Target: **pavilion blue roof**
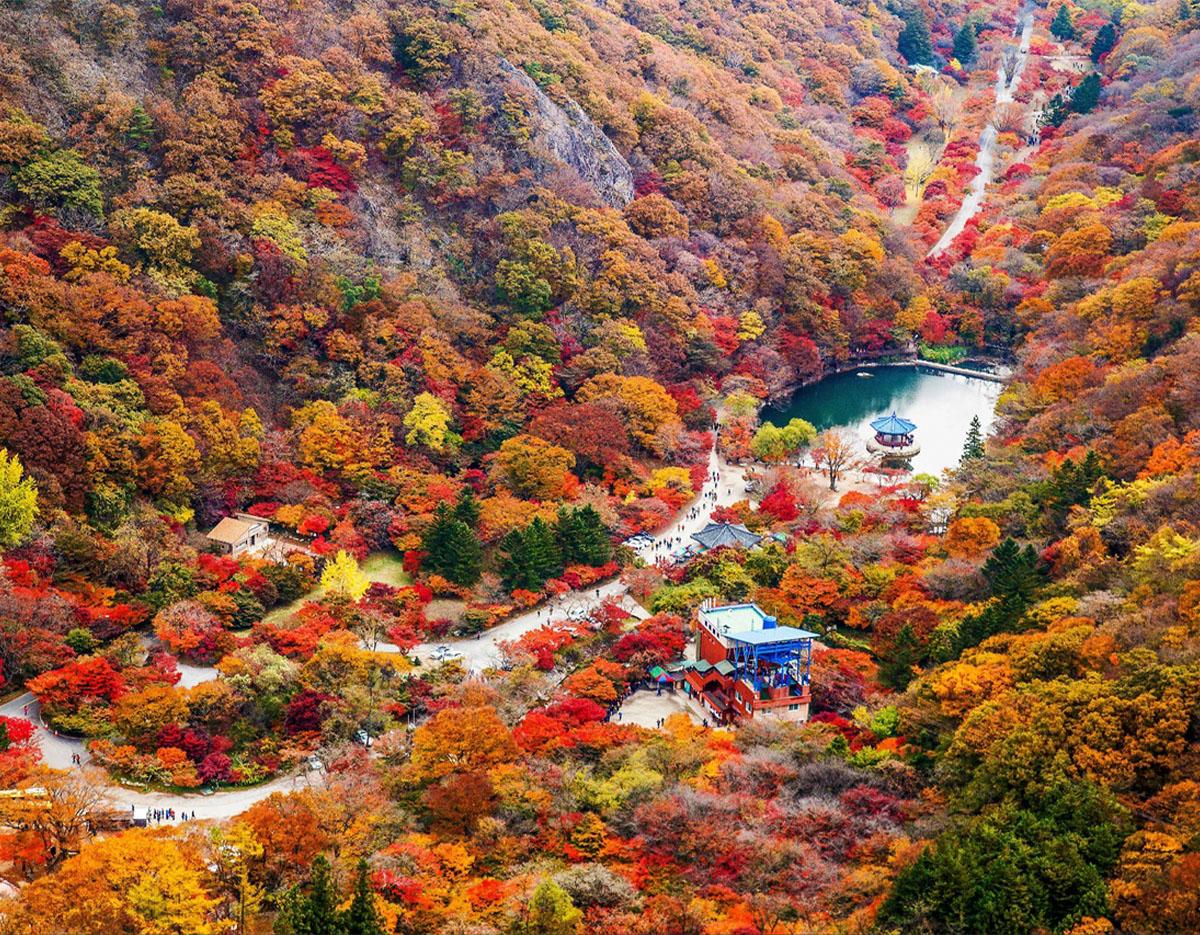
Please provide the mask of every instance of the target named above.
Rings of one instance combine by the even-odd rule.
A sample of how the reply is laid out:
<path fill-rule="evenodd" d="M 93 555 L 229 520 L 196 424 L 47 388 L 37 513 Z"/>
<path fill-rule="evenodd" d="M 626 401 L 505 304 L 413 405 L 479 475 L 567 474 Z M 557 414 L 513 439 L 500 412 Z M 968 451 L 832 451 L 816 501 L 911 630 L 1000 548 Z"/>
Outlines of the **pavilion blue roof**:
<path fill-rule="evenodd" d="M 893 435 L 906 435 L 912 433 L 916 428 L 916 424 L 909 420 L 899 417 L 894 412 L 889 416 L 883 417 L 870 423 L 872 429 L 879 433 Z"/>

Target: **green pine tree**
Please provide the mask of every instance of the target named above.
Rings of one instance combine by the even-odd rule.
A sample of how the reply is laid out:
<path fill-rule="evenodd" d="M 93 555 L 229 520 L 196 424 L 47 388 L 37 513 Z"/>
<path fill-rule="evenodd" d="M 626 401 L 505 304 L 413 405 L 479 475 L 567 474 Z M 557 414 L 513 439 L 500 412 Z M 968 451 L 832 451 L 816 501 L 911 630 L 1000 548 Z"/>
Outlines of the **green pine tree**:
<path fill-rule="evenodd" d="M 325 857 L 319 855 L 314 861 L 310 878 L 310 890 L 306 900 L 306 911 L 304 915 L 308 928 L 299 930 L 296 935 L 342 935 L 339 914 L 337 909 L 338 895 L 333 881 L 331 868 Z"/>
<path fill-rule="evenodd" d="M 885 658 L 881 660 L 878 671 L 879 682 L 897 691 L 903 691 L 911 681 L 914 675 L 914 668 L 920 661 L 923 652 L 911 625 L 907 623 L 900 628 L 890 649 Z"/>
<path fill-rule="evenodd" d="M 579 534 L 579 523 L 576 515 L 576 511 L 565 506 L 560 506 L 556 517 L 555 528 L 556 536 L 564 564 L 568 565 L 576 562 L 574 545 Z"/>
<path fill-rule="evenodd" d="M 915 6 L 905 9 L 901 15 L 905 23 L 904 28 L 898 37 L 897 48 L 900 53 L 910 65 L 920 64 L 933 66 L 934 60 L 933 50 L 928 26 L 924 11 L 919 7 Z"/>
<path fill-rule="evenodd" d="M 1069 114 L 1067 102 L 1061 93 L 1055 93 L 1038 118 L 1038 124 L 1042 127 L 1051 126 L 1058 127 L 1063 123 Z"/>
<path fill-rule="evenodd" d="M 964 67 L 968 66 L 975 60 L 977 53 L 977 44 L 975 30 L 973 24 L 967 21 L 961 27 L 955 35 L 953 43 L 953 55 Z"/>
<path fill-rule="evenodd" d="M 365 859 L 359 861 L 353 900 L 350 905 L 341 915 L 342 931 L 347 935 L 384 935 L 384 929 L 378 913 L 373 892 L 370 887 L 367 876 L 368 867 Z"/>
<path fill-rule="evenodd" d="M 501 549 L 504 555 L 500 570 L 504 585 L 510 592 L 517 589 L 534 590 L 540 587 L 541 583 L 537 578 L 525 549 L 525 535 L 523 530 L 513 529 L 505 535 L 501 541 Z"/>
<path fill-rule="evenodd" d="M 1085 781 L 1055 784 L 1047 793 L 1027 784 L 982 815 L 955 822 L 898 875 L 878 914 L 882 928 L 891 931 L 1019 932 L 1068 930 L 1075 921 L 1107 903 L 1105 879 L 1117 864 L 1121 842 L 1131 829 L 1127 811 L 1106 791 Z M 993 793 L 1015 784 L 1011 777 L 1037 772 L 1038 763 L 997 763 L 995 776 L 982 780 L 986 765 L 976 772 L 970 786 Z"/>
<path fill-rule="evenodd" d="M 983 457 L 985 452 L 983 438 L 981 419 L 977 415 L 972 418 L 966 438 L 961 461 L 965 462 Z"/>
<path fill-rule="evenodd" d="M 1051 24 L 1050 30 L 1052 34 L 1061 41 L 1066 41 L 1075 38 L 1076 33 L 1073 21 L 1065 3 L 1060 5 Z"/>
<path fill-rule="evenodd" d="M 977 645 L 987 638 L 1010 628 L 1014 622 L 1011 611 L 1013 605 L 1002 602 L 988 605 L 979 613 L 966 616 L 959 624 L 953 642 L 953 652 L 940 661 L 946 661 Z"/>
<path fill-rule="evenodd" d="M 424 564 L 427 569 L 446 578 L 456 584 L 469 586 L 478 582 L 482 569 L 482 549 L 477 536 L 470 525 L 458 518 L 458 505 L 453 511 L 443 502 L 435 511 L 435 519 L 422 538 L 422 546 L 427 554 Z"/>
<path fill-rule="evenodd" d="M 1101 81 L 1099 73 L 1093 72 L 1086 76 L 1074 90 L 1071 95 L 1069 105 L 1072 112 L 1079 114 L 1086 114 L 1091 112 L 1098 104 L 1101 88 Z"/>
<path fill-rule="evenodd" d="M 469 487 L 464 487 L 460 493 L 453 511 L 454 518 L 465 524 L 472 529 L 478 525 L 481 509 L 478 501 Z"/>
<path fill-rule="evenodd" d="M 276 920 L 275 931 L 278 935 L 344 935 L 341 916 L 337 909 L 338 896 L 332 880 L 331 868 L 326 858 L 320 855 L 313 861 L 306 893 L 297 887 L 293 887 L 284 898 L 280 913 Z"/>
<path fill-rule="evenodd" d="M 439 574 L 444 574 L 444 569 L 449 557 L 448 552 L 451 525 L 454 521 L 449 509 L 445 503 L 440 503 L 435 510 L 433 523 L 422 534 L 422 549 L 427 553 L 424 563 L 425 567 Z"/>
<path fill-rule="evenodd" d="M 537 517 L 522 531 L 512 530 L 501 543 L 505 556 L 501 565 L 501 573 L 505 586 L 510 590 L 518 588 L 533 591 L 539 591 L 547 579 L 560 573 L 562 569 L 561 555 L 554 532 L 541 518 Z"/>
<path fill-rule="evenodd" d="M 557 519 L 557 537 L 563 564 L 582 564 L 595 567 L 605 564 L 611 558 L 611 544 L 608 532 L 604 525 L 598 512 L 592 506 L 588 505 L 581 508 L 572 510 L 565 507 L 560 508 Z"/>
<path fill-rule="evenodd" d="M 1089 449 L 1081 466 L 1081 478 L 1086 488 L 1086 492 L 1090 495 L 1097 481 L 1106 475 L 1099 456 L 1095 449 Z"/>
<path fill-rule="evenodd" d="M 1023 549 L 1009 536 L 996 547 L 983 565 L 982 574 L 989 584 L 992 595 L 1004 601 L 1011 601 L 1021 605 L 1022 610 L 1029 604 L 1041 581 L 1038 556 L 1032 545 L 1026 545 Z"/>
<path fill-rule="evenodd" d="M 459 520 L 452 520 L 449 527 L 447 542 L 448 559 L 445 565 L 445 578 L 458 585 L 471 586 L 478 582 L 482 572 L 482 548 L 478 537 L 471 527 Z"/>
<path fill-rule="evenodd" d="M 1103 25 L 1098 31 L 1093 41 L 1090 55 L 1093 62 L 1098 62 L 1110 51 L 1116 46 L 1117 36 L 1115 26 L 1110 22 Z M 1187 0 L 1182 0 L 1186 4 Z"/>
<path fill-rule="evenodd" d="M 979 613 L 966 617 L 959 625 L 955 646 L 959 653 L 996 634 L 1016 630 L 1042 581 L 1038 555 L 1030 544 L 1022 548 L 1009 536 L 994 549 L 982 568 L 982 573 L 989 585 L 992 596 L 998 598 Z"/>
<path fill-rule="evenodd" d="M 130 116 L 125 134 L 127 140 L 137 149 L 144 150 L 148 149 L 153 139 L 154 129 L 154 122 L 141 103 L 136 103 Z"/>
<path fill-rule="evenodd" d="M 531 559 L 531 563 L 543 583 L 546 579 L 560 574 L 562 570 L 562 558 L 554 531 L 546 522 L 537 516 L 525 529 L 525 547 Z"/>

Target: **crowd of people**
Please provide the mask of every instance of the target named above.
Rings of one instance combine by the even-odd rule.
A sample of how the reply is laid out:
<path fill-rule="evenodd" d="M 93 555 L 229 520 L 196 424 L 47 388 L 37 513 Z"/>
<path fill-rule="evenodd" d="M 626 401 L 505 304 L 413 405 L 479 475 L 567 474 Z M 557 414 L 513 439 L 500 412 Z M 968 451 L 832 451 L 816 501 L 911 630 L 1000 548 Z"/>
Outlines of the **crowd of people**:
<path fill-rule="evenodd" d="M 146 810 L 146 819 L 148 823 L 157 823 L 175 821 L 185 821 L 196 820 L 196 813 L 194 809 L 189 812 L 185 809 L 177 811 L 173 808 L 156 808 Z M 131 806 L 131 811 L 136 815 L 136 806 Z"/>

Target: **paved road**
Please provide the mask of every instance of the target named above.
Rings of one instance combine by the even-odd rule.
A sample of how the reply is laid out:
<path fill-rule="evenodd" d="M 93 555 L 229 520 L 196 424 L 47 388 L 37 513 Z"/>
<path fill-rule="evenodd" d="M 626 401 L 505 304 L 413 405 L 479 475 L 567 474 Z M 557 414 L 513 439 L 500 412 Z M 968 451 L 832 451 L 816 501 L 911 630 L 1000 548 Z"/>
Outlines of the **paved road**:
<path fill-rule="evenodd" d="M 273 793 L 288 791 L 307 785 L 310 780 L 307 774 L 297 774 L 276 779 L 258 786 L 227 790 L 207 795 L 196 793 L 186 795 L 169 793 L 139 791 L 109 781 L 107 792 L 109 800 L 118 808 L 176 809 L 177 814 L 186 808 L 189 814 L 194 812 L 197 819 L 221 819 L 235 816 Z M 0 706 L 0 715 L 28 718 L 35 726 L 35 739 L 42 751 L 43 762 L 54 768 L 66 770 L 78 768 L 72 761 L 72 755 L 79 754 L 82 766 L 88 764 L 90 757 L 82 741 L 57 734 L 42 725 L 39 702 L 28 692 Z M 188 667 L 199 673 L 207 670 Z M 215 669 L 211 673 L 208 678 L 215 677 Z"/>
<path fill-rule="evenodd" d="M 997 72 L 993 118 L 981 133 L 975 165 L 979 171 L 972 180 L 958 211 L 942 235 L 926 256 L 933 257 L 945 251 L 962 232 L 969 220 L 977 214 L 985 199 L 987 186 L 991 182 L 995 168 L 995 150 L 997 139 L 995 121 L 1001 107 L 1014 101 L 1014 96 L 1028 61 L 1033 25 L 1033 6 L 1027 6 L 1021 11 L 1019 23 L 1019 43 L 1012 75 L 1007 76 L 1003 57 Z"/>
<path fill-rule="evenodd" d="M 438 641 L 463 654 L 463 664 L 470 670 L 478 672 L 502 662 L 498 643 L 514 640 L 529 631 L 554 620 L 559 620 L 571 613 L 586 613 L 608 600 L 614 600 L 636 616 L 645 618 L 647 612 L 627 594 L 625 585 L 619 578 L 599 586 L 568 592 L 546 606 L 509 619 L 475 637 Z M 707 525 L 714 507 L 729 505 L 745 497 L 741 471 L 720 459 L 714 447 L 709 459 L 708 472 L 710 476 L 695 500 L 687 506 L 638 553 L 649 564 L 668 559 L 674 551 L 691 542 L 690 536 Z M 426 661 L 437 642 L 425 642 L 415 647 L 413 652 Z M 380 643 L 375 649 L 387 652 L 399 652 L 394 644 Z M 692 507 L 698 507 L 693 516 Z"/>
<path fill-rule="evenodd" d="M 26 692 L 0 707 L 0 714 L 10 717 L 28 719 L 34 724 L 34 738 L 42 752 L 43 762 L 52 767 L 59 769 L 72 769 L 72 755 L 79 754 L 85 763 L 89 758 L 82 741 L 57 734 L 42 725 L 39 703 L 31 692 Z"/>
<path fill-rule="evenodd" d="M 749 496 L 744 492 L 743 470 L 719 458 L 715 446 L 709 457 L 708 476 L 717 478 L 707 480 L 696 499 L 681 511 L 671 523 L 653 536 L 654 542 L 639 550 L 640 556 L 650 564 L 661 558 L 666 558 L 675 550 L 692 543 L 690 537 L 709 523 L 712 511 L 719 506 L 728 506 Z M 692 506 L 697 508 L 695 517 L 691 515 Z M 709 494 L 713 494 L 713 499 L 708 499 Z M 672 545 L 672 540 L 680 541 Z"/>
<path fill-rule="evenodd" d="M 568 592 L 546 607 L 514 617 L 474 638 L 445 640 L 463 654 L 466 667 L 477 672 L 501 662 L 497 643 L 513 639 L 554 619 L 560 619 L 575 609 L 587 611 L 607 600 L 617 600 L 635 616 L 645 617 L 648 613 L 631 599 L 619 578 L 594 588 Z M 186 810 L 198 819 L 221 819 L 235 816 L 275 792 L 284 792 L 309 785 L 319 774 L 298 774 L 279 778 L 252 788 L 226 790 L 207 795 L 142 792 L 113 783 L 109 784 L 109 797 L 118 807 Z M 714 507 L 731 504 L 745 497 L 741 471 L 726 464 L 713 449 L 709 462 L 709 478 L 698 496 L 639 553 L 650 564 L 679 548 L 672 543 L 678 538 L 687 545 L 692 534 L 705 526 Z M 79 754 L 84 764 L 88 762 L 88 754 L 81 740 L 64 737 L 42 726 L 39 703 L 27 692 L 0 707 L 0 714 L 27 718 L 35 724 L 35 737 L 47 765 L 60 769 L 73 769 L 72 754 Z M 180 663 L 181 685 L 188 688 L 217 677 L 215 668 Z M 434 644 L 422 643 L 413 650 L 425 659 Z M 375 647 L 381 651 L 400 652 L 398 647 L 383 642 Z M 692 506 L 699 507 L 692 516 Z"/>
<path fill-rule="evenodd" d="M 286 793 L 320 784 L 321 773 L 312 773 L 300 773 L 279 777 L 263 784 L 246 788 L 224 790 L 207 795 L 193 793 L 185 795 L 172 793 L 142 792 L 111 784 L 107 790 L 110 800 L 120 808 L 175 809 L 178 816 L 184 810 L 196 820 L 230 818 L 240 814 L 258 802 L 277 792 Z"/>

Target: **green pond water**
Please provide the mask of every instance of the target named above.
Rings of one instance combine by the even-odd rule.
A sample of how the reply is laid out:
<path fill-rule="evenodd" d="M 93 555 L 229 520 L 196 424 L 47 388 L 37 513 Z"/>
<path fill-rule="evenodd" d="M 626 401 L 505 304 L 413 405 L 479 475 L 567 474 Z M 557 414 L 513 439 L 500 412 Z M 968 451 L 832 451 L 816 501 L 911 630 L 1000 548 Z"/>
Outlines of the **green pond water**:
<path fill-rule="evenodd" d="M 914 436 L 922 451 L 911 460 L 913 471 L 940 475 L 941 470 L 958 464 L 971 418 L 978 415 L 986 434 L 994 418 L 994 408 L 1002 387 L 999 383 L 959 375 L 921 369 L 914 367 L 887 367 L 833 375 L 817 383 L 800 389 L 783 405 L 762 411 L 762 419 L 781 426 L 794 417 L 806 419 L 820 430 L 840 428 L 859 436 L 863 443 L 863 457 L 867 456 L 865 442 L 874 435 L 869 426 L 869 422 L 893 412 L 917 424 Z M 870 377 L 858 377 L 857 372 L 870 373 Z"/>

